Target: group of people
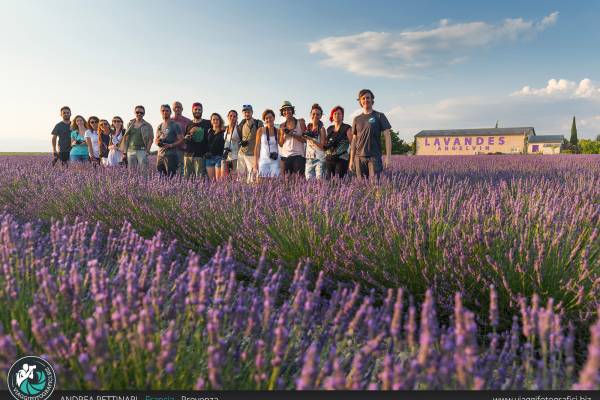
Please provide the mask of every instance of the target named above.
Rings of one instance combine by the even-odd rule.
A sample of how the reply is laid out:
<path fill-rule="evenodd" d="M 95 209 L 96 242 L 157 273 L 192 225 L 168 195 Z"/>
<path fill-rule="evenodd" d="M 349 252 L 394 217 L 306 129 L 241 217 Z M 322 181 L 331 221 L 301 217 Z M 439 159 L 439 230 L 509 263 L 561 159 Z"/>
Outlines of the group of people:
<path fill-rule="evenodd" d="M 285 121 L 275 126 L 275 111 L 267 108 L 261 115 L 262 120 L 254 119 L 252 105 L 242 105 L 242 117 L 239 121 L 237 110 L 231 110 L 226 114 L 227 124 L 219 113 L 212 113 L 209 119 L 203 119 L 203 105 L 198 102 L 192 104 L 192 121 L 182 115 L 183 107 L 180 102 L 160 106 L 162 121 L 155 130 L 144 120 L 145 108 L 139 105 L 134 108 L 135 116 L 125 127 L 122 117 L 116 116 L 110 121 L 93 116 L 86 119 L 77 114 L 71 121 L 71 109 L 66 106 L 60 109 L 62 120 L 52 130 L 53 165 L 60 161 L 64 166 L 70 162 L 92 162 L 94 166 L 112 167 L 121 165 L 144 169 L 148 167 L 148 156 L 153 143 L 158 147 L 156 167 L 160 173 L 171 177 L 178 173 L 186 177 L 207 177 L 218 180 L 234 173 L 250 182 L 257 176 L 261 178 L 276 177 L 283 173 L 304 175 L 307 180 L 336 177 L 343 178 L 349 170 L 363 177 L 379 177 L 384 167 L 389 165 L 391 153 L 391 126 L 385 115 L 373 109 L 374 95 L 370 89 L 362 89 L 357 96 L 363 113 L 354 118 L 352 125 L 344 123 L 344 109 L 340 106 L 333 107 L 329 115 L 330 126 L 326 128 L 322 121 L 323 109 L 319 104 L 312 104 L 309 122 L 297 117 L 295 107 L 285 100 L 278 111 Z M 381 134 L 385 137 L 386 156 L 382 163 Z"/>

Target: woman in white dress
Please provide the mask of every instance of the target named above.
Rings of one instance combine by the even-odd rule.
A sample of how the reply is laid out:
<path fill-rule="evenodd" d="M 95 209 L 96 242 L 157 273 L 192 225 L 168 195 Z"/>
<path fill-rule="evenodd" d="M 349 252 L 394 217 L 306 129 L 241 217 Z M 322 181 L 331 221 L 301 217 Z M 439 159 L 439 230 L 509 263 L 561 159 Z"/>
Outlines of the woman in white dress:
<path fill-rule="evenodd" d="M 274 111 L 268 109 L 263 112 L 262 116 L 265 126 L 257 129 L 254 153 L 255 161 L 254 166 L 257 171 L 260 178 L 267 178 L 278 177 L 280 174 L 280 158 L 277 139 L 277 129 L 274 125 L 275 115 Z"/>
<path fill-rule="evenodd" d="M 125 131 L 122 118 L 116 115 L 112 120 L 108 159 L 107 162 L 107 166 L 117 166 L 121 164 L 124 158 L 122 153 L 119 149 L 120 142 L 123 138 Z"/>

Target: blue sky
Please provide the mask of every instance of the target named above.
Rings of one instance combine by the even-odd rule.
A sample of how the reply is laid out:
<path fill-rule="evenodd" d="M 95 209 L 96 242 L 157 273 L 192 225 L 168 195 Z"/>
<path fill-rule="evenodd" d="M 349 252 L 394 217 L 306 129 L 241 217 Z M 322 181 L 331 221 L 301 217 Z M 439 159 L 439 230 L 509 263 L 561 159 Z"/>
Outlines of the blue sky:
<path fill-rule="evenodd" d="M 327 110 L 338 104 L 346 108 L 347 120 L 357 111 L 356 94 L 360 88 L 371 88 L 376 94 L 375 108 L 387 114 L 394 128 L 408 141 L 421 129 L 485 127 L 500 121 L 500 126 L 534 126 L 539 134 L 569 134 L 572 115 L 577 115 L 580 137 L 596 137 L 600 132 L 600 55 L 597 50 L 600 28 L 596 22 L 600 11 L 600 1 L 514 1 L 492 2 L 470 1 L 300 1 L 162 1 L 33 1 L 5 2 L 0 19 L 0 51 L 4 56 L 0 68 L 1 105 L 5 119 L 0 128 L 0 151 L 48 151 L 52 126 L 59 120 L 58 111 L 63 104 L 71 106 L 73 113 L 110 119 L 115 114 L 129 120 L 137 103 L 146 105 L 148 119 L 155 127 L 160 118 L 159 105 L 179 100 L 184 104 L 184 114 L 190 116 L 190 103 L 201 100 L 206 114 L 240 108 L 250 102 L 258 113 L 268 107 L 277 109 L 283 100 L 293 101 L 300 116 L 308 116 L 311 103 L 318 102 Z"/>

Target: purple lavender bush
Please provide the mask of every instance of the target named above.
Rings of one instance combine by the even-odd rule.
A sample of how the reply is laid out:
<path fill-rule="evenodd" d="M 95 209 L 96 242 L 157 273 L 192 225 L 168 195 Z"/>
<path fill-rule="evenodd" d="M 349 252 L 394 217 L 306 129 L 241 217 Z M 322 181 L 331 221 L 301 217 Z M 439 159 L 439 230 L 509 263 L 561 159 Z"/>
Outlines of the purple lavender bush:
<path fill-rule="evenodd" d="M 448 322 L 442 322 L 433 289 L 426 290 L 423 304 L 418 304 L 404 289 L 387 289 L 380 300 L 374 290 L 362 295 L 359 285 L 339 283 L 325 294 L 325 270 L 313 278 L 309 264 L 299 263 L 290 277 L 284 268 L 269 268 L 265 251 L 254 269 L 233 260 L 231 246 L 220 250 L 204 265 L 192 250 L 182 256 L 175 241 L 166 240 L 161 233 L 146 239 L 135 232 L 129 223 L 107 232 L 85 221 L 55 221 L 47 230 L 43 222 L 20 224 L 11 214 L 0 214 L 0 379 L 4 379 L 10 364 L 23 354 L 41 354 L 55 367 L 59 389 L 316 389 L 600 389 L 600 320 L 593 325 L 582 365 L 576 364 L 575 325 L 565 320 L 566 307 L 551 300 L 542 303 L 539 296 L 517 298 L 520 309 L 506 330 L 499 329 L 498 293 L 494 287 L 487 288 L 490 310 L 479 317 L 465 306 L 461 293 L 455 293 Z"/>
<path fill-rule="evenodd" d="M 107 170 L 75 165 L 66 169 L 49 167 L 49 160 L 43 157 L 0 157 L 0 206 L 22 221 L 43 221 L 47 230 L 51 219 L 73 221 L 78 217 L 91 223 L 101 222 L 103 229 L 120 229 L 125 220 L 144 237 L 151 238 L 160 230 L 164 238 L 177 240 L 177 251 L 184 254 L 189 250 L 196 252 L 202 262 L 207 262 L 217 249 L 231 238 L 236 260 L 251 268 L 257 265 L 263 248 L 266 261 L 292 272 L 298 262 L 307 262 L 326 273 L 325 280 L 359 282 L 365 288 L 385 289 L 403 287 L 422 303 L 428 288 L 436 295 L 440 316 L 447 316 L 453 313 L 455 292 L 461 293 L 463 303 L 482 320 L 489 320 L 489 285 L 495 286 L 499 328 L 510 329 L 513 314 L 520 311 L 519 297 L 531 298 L 536 292 L 544 305 L 551 297 L 570 322 L 588 324 L 595 319 L 600 296 L 600 241 L 598 237 L 600 214 L 600 156 L 591 155 L 542 157 L 522 156 L 426 157 L 398 157 L 378 185 L 354 180 L 347 182 L 306 182 L 302 180 L 276 180 L 250 186 L 233 180 L 220 182 L 160 179 L 155 173 L 144 175 L 121 169 Z"/>

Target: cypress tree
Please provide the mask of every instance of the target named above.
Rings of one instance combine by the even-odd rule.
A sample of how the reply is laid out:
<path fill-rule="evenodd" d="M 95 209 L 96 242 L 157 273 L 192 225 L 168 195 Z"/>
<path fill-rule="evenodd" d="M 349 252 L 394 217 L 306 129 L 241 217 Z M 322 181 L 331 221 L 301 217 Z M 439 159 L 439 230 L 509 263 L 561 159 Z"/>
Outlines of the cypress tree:
<path fill-rule="evenodd" d="M 571 145 L 576 146 L 578 143 L 577 130 L 575 116 L 573 118 L 571 130 L 571 134 L 570 141 Z"/>

